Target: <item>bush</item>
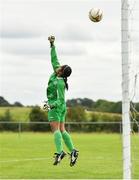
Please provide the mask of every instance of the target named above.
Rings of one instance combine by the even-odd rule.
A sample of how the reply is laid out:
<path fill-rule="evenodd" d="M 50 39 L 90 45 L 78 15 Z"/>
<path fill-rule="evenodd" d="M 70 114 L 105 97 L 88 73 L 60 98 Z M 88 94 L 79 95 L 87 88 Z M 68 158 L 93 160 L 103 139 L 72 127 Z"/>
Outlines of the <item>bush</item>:
<path fill-rule="evenodd" d="M 137 112 L 132 112 L 131 115 L 132 118 L 131 119 L 132 121 L 131 128 L 133 132 L 139 132 L 139 113 Z"/>
<path fill-rule="evenodd" d="M 43 111 L 37 106 L 35 107 L 33 107 L 29 115 L 30 122 L 32 122 L 30 125 L 30 130 L 37 131 L 43 131 L 50 130 L 50 128 L 48 124 L 43 124 L 43 122 L 47 122 L 48 121 L 47 114 L 47 113 Z M 36 123 L 33 124 L 33 122 L 39 122 L 38 124 Z M 42 121 L 42 125 L 41 123 Z"/>
<path fill-rule="evenodd" d="M 72 107 L 68 108 L 67 114 L 67 118 L 65 119 L 69 122 L 79 122 L 86 121 L 86 114 L 84 108 L 80 106 L 76 106 L 78 107 Z M 73 131 L 79 131 L 83 128 L 82 126 L 84 125 L 78 124 L 71 124 L 73 125 L 69 127 L 71 127 L 70 130 Z"/>
<path fill-rule="evenodd" d="M 94 131 L 101 132 L 99 131 L 112 132 L 120 132 L 120 121 L 121 123 L 122 118 L 121 115 L 108 113 L 92 113 L 91 116 L 90 121 L 93 122 L 100 122 L 100 124 L 95 124 L 91 126 L 93 128 L 89 128 L 89 131 L 93 130 Z M 115 122 L 116 123 L 111 123 L 111 122 Z M 108 123 L 105 122 L 110 122 Z M 119 123 L 117 123 L 118 121 Z"/>
<path fill-rule="evenodd" d="M 73 131 L 77 131 L 94 132 L 120 132 L 121 130 L 121 124 L 122 116 L 118 114 L 107 113 L 95 112 L 87 112 L 81 107 L 77 107 L 73 108 L 70 108 L 68 109 L 67 120 L 73 122 L 86 122 L 86 124 L 74 124 L 70 125 L 70 130 Z M 88 124 L 91 122 L 96 122 L 96 124 Z M 88 117 L 86 113 L 90 114 L 89 115 L 89 117 Z M 104 123 L 106 122 L 111 122 L 109 123 Z M 112 122 L 114 123 L 111 123 Z"/>
<path fill-rule="evenodd" d="M 79 106 L 75 107 L 76 108 L 72 107 L 68 108 L 67 115 L 67 121 L 77 122 L 86 121 L 86 117 L 84 108 L 80 106 Z"/>
<path fill-rule="evenodd" d="M 0 125 L 0 130 L 4 130 L 4 131 L 8 130 L 13 131 L 17 130 L 18 124 L 11 123 L 13 122 L 13 120 L 9 109 L 8 108 L 5 112 L 4 116 L 2 116 L 0 117 L 0 121 L 2 121 L 2 123 Z"/>

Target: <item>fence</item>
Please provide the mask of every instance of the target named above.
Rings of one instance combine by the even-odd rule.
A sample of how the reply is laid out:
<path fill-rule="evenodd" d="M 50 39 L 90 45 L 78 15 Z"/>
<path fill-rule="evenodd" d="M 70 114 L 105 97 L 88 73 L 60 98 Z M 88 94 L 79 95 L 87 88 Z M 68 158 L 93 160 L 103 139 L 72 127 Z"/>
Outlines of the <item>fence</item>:
<path fill-rule="evenodd" d="M 67 130 L 73 132 L 111 132 L 122 133 L 122 122 L 66 122 L 65 125 Z M 46 132 L 51 130 L 50 127 L 49 122 L 12 122 L 0 121 L 0 131 L 15 131 L 21 133 L 19 132 L 26 131 L 36 131 Z M 135 132 L 139 132 L 139 128 L 134 121 L 133 123 L 132 121 L 132 130 Z"/>

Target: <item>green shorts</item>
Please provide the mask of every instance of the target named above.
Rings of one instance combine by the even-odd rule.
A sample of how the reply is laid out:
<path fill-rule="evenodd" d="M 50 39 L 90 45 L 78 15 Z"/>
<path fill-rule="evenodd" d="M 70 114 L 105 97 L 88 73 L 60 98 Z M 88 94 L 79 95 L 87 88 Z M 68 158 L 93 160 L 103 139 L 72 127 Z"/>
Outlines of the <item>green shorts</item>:
<path fill-rule="evenodd" d="M 53 121 L 60 122 L 64 122 L 65 120 L 66 114 L 67 110 L 66 112 L 66 107 L 62 108 L 54 108 L 48 111 L 48 118 L 49 122 Z"/>

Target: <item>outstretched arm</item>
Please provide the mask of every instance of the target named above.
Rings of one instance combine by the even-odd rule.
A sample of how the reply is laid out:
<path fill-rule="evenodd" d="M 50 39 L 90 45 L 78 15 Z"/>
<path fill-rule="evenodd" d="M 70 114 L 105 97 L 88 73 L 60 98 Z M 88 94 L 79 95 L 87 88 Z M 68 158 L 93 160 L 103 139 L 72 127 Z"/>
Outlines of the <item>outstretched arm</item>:
<path fill-rule="evenodd" d="M 60 67 L 60 64 L 58 60 L 57 55 L 54 44 L 55 38 L 54 36 L 50 36 L 49 38 L 48 36 L 49 43 L 50 41 L 51 53 L 51 63 L 53 67 L 54 71 L 56 71 L 56 69 Z"/>

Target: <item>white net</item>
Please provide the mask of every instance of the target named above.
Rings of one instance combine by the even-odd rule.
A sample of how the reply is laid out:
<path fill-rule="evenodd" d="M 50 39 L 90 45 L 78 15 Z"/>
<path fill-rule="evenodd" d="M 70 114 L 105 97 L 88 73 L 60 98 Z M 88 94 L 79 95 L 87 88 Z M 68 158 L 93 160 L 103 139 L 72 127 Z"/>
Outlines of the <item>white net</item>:
<path fill-rule="evenodd" d="M 131 142 L 132 158 L 132 176 L 134 177 L 135 172 L 137 169 L 139 173 L 139 148 L 137 145 L 137 141 L 139 141 L 139 97 L 139 1 L 137 0 L 130 0 L 128 1 L 129 5 L 129 44 L 130 48 L 129 50 L 130 66 L 130 70 L 129 74 L 130 80 L 130 112 L 132 136 Z"/>
<path fill-rule="evenodd" d="M 139 1 L 135 0 L 130 0 L 129 3 L 129 26 L 130 50 L 129 54 L 130 58 L 130 92 L 131 116 L 131 120 L 135 122 L 138 128 L 139 125 L 139 123 L 137 117 L 137 116 L 139 112 L 138 108 L 139 98 Z M 133 128 L 132 130 L 134 130 Z"/>
<path fill-rule="evenodd" d="M 129 52 L 130 60 L 130 100 L 135 102 L 139 102 L 139 82 L 138 78 L 139 74 L 139 1 L 135 0 L 129 0 L 129 33 L 130 48 Z"/>

